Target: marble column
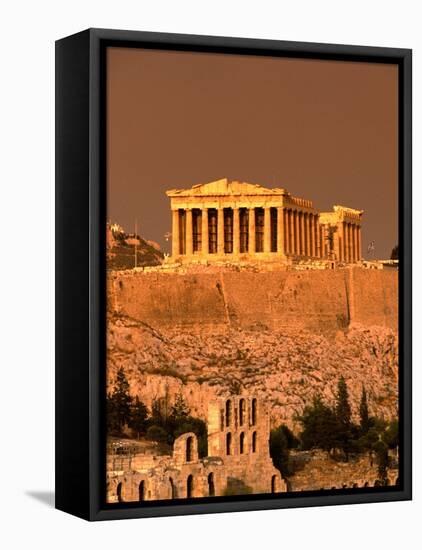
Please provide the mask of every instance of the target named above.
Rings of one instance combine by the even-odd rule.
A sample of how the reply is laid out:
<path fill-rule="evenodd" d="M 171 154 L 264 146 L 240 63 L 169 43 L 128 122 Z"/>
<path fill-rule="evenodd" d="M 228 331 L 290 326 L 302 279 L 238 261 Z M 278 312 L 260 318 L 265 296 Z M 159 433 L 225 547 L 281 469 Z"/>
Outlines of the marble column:
<path fill-rule="evenodd" d="M 224 253 L 224 209 L 222 208 L 218 208 L 217 211 L 217 217 L 218 215 L 217 224 L 218 224 L 217 229 L 217 253 L 223 255 Z"/>
<path fill-rule="evenodd" d="M 265 253 L 267 253 L 271 252 L 271 211 L 269 207 L 265 207 L 264 210 L 264 245 L 263 249 Z"/>
<path fill-rule="evenodd" d="M 344 222 L 344 260 L 347 264 L 349 261 L 349 257 L 348 238 L 348 226 L 347 222 Z"/>
<path fill-rule="evenodd" d="M 305 254 L 305 216 L 304 212 L 300 212 L 300 255 L 304 256 Z"/>
<path fill-rule="evenodd" d="M 306 217 L 306 250 L 305 252 L 307 257 L 311 257 L 312 256 L 311 251 L 311 214 L 307 212 Z"/>
<path fill-rule="evenodd" d="M 352 257 L 351 238 L 351 227 L 350 223 L 347 223 L 347 259 L 350 264 L 352 261 Z"/>
<path fill-rule="evenodd" d="M 288 254 L 289 252 L 289 223 L 288 210 L 282 209 L 283 215 L 284 231 L 285 249 L 285 253 Z"/>
<path fill-rule="evenodd" d="M 277 254 L 285 256 L 285 231 L 284 214 L 284 210 L 282 207 L 278 207 L 277 210 Z"/>
<path fill-rule="evenodd" d="M 179 221 L 179 210 L 172 210 L 172 256 L 178 256 L 180 253 L 180 244 Z"/>
<path fill-rule="evenodd" d="M 321 225 L 319 224 L 319 220 L 318 218 L 317 227 L 317 248 L 318 254 L 317 254 L 319 258 L 323 258 L 323 252 L 324 254 L 323 247 L 323 241 L 322 236 Z"/>
<path fill-rule="evenodd" d="M 202 212 L 202 233 L 201 237 L 202 243 L 202 255 L 208 255 L 209 251 L 209 245 L 208 214 L 208 209 L 203 207 Z"/>
<path fill-rule="evenodd" d="M 346 223 L 342 221 L 341 226 L 342 230 L 342 261 L 347 262 L 347 242 L 346 244 L 347 238 L 347 232 Z"/>
<path fill-rule="evenodd" d="M 314 214 L 310 214 L 310 253 L 311 257 L 315 257 L 315 218 Z"/>
<path fill-rule="evenodd" d="M 359 231 L 359 227 L 358 224 L 355 224 L 355 262 L 358 262 L 359 260 L 359 239 L 358 235 Z"/>
<path fill-rule="evenodd" d="M 361 247 L 361 228 L 359 224 L 357 227 L 357 250 L 358 258 L 357 256 L 358 261 L 360 261 L 362 256 Z"/>
<path fill-rule="evenodd" d="M 193 253 L 193 238 L 192 217 L 192 209 L 186 209 L 186 255 L 190 257 Z"/>
<path fill-rule="evenodd" d="M 296 209 L 294 212 L 295 223 L 294 226 L 294 233 L 295 251 L 295 255 L 300 255 L 300 238 L 299 217 L 299 213 Z"/>
<path fill-rule="evenodd" d="M 240 251 L 240 225 L 239 208 L 237 208 L 233 207 L 233 253 L 234 255 L 238 255 Z"/>
<path fill-rule="evenodd" d="M 250 208 L 248 212 L 248 227 L 249 233 L 248 238 L 249 244 L 249 248 L 248 250 L 249 254 L 255 254 L 255 247 L 256 237 L 255 230 L 256 232 L 255 223 L 255 210 L 254 208 Z"/>
<path fill-rule="evenodd" d="M 315 257 L 319 257 L 320 255 L 320 248 L 318 234 L 319 236 L 319 219 L 317 215 L 315 215 L 314 218 L 314 229 Z"/>
<path fill-rule="evenodd" d="M 341 221 L 337 226 L 337 230 L 339 238 L 339 254 L 338 259 L 339 261 L 343 261 L 343 257 L 344 247 L 343 243 L 344 243 L 343 227 L 343 223 Z"/>
<path fill-rule="evenodd" d="M 294 254 L 294 241 L 295 243 L 294 234 L 293 211 L 293 210 L 289 209 L 291 210 L 288 210 L 287 222 L 288 226 L 287 225 L 287 230 L 289 233 L 289 254 Z"/>
<path fill-rule="evenodd" d="M 356 224 L 352 223 L 350 225 L 350 240 L 352 251 L 351 249 L 352 262 L 353 264 L 356 260 L 355 259 L 355 245 L 356 247 L 355 238 L 355 225 Z"/>

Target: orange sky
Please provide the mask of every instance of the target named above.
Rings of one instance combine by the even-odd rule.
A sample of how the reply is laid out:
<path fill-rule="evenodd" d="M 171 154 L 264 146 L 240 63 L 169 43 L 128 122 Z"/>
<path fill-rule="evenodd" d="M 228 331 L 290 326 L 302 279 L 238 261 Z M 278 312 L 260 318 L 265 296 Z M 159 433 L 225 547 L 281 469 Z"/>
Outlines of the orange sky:
<path fill-rule="evenodd" d="M 132 231 L 137 218 L 140 236 L 157 241 L 169 252 L 163 233 L 171 230 L 169 202 L 164 190 L 179 187 L 184 188 L 225 177 L 272 187 L 283 187 L 293 194 L 312 200 L 317 209 L 330 209 L 334 203 L 364 210 L 363 225 L 363 254 L 367 257 L 367 244 L 374 239 L 377 257 L 388 257 L 397 240 L 398 146 L 398 70 L 394 65 L 163 51 L 125 48 L 109 48 L 107 62 L 107 166 L 108 218 L 123 225 L 127 231 Z"/>

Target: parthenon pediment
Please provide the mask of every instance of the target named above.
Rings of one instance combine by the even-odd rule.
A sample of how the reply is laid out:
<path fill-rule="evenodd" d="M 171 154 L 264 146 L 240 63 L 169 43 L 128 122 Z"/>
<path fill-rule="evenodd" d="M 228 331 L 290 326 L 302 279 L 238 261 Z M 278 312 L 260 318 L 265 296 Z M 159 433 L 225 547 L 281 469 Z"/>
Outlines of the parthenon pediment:
<path fill-rule="evenodd" d="M 231 181 L 225 178 L 211 182 L 195 185 L 188 189 L 173 189 L 166 192 L 169 197 L 180 196 L 201 196 L 240 195 L 250 196 L 265 195 L 281 195 L 285 193 L 285 189 L 277 188 L 269 189 L 257 184 L 253 184 L 245 182 Z"/>

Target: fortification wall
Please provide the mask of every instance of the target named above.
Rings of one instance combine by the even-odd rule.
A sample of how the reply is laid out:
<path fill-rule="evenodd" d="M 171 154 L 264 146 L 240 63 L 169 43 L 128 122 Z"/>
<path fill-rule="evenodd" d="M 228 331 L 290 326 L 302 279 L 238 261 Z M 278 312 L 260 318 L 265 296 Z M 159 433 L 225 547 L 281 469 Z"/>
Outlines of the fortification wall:
<path fill-rule="evenodd" d="M 397 330 L 398 315 L 398 272 L 394 270 L 370 270 L 359 268 L 352 269 L 266 272 L 242 272 L 224 271 L 213 273 L 141 273 L 121 272 L 110 275 L 108 283 L 109 307 L 113 310 L 130 316 L 156 328 L 223 329 L 228 326 L 243 328 L 266 327 L 273 329 L 302 328 L 315 332 L 336 332 L 354 322 L 369 326 L 377 325 Z"/>

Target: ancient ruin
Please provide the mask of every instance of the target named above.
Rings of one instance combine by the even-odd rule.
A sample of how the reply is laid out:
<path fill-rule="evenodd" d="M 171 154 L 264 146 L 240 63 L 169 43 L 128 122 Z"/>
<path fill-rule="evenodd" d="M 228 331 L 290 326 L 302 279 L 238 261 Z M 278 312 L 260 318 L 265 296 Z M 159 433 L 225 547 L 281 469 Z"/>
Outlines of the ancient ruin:
<path fill-rule="evenodd" d="M 320 212 L 314 208 L 312 201 L 293 196 L 283 188 L 270 189 L 249 183 L 223 179 L 213 182 L 195 185 L 190 189 L 173 189 L 166 192 L 171 199 L 172 221 L 172 260 L 188 263 L 197 260 L 217 261 L 226 260 L 256 260 L 289 262 L 299 259 L 336 261 L 351 264 L 361 260 L 361 222 L 363 211 L 341 206 L 334 206 L 332 212 Z"/>
<path fill-rule="evenodd" d="M 285 480 L 274 466 L 269 453 L 269 416 L 262 402 L 254 397 L 237 396 L 212 400 L 208 407 L 208 457 L 199 458 L 197 436 L 192 432 L 183 434 L 174 441 L 172 456 L 161 456 L 141 455 L 125 457 L 109 455 L 107 471 L 107 502 L 155 500 L 217 496 L 228 494 L 285 492 L 287 488 Z"/>

